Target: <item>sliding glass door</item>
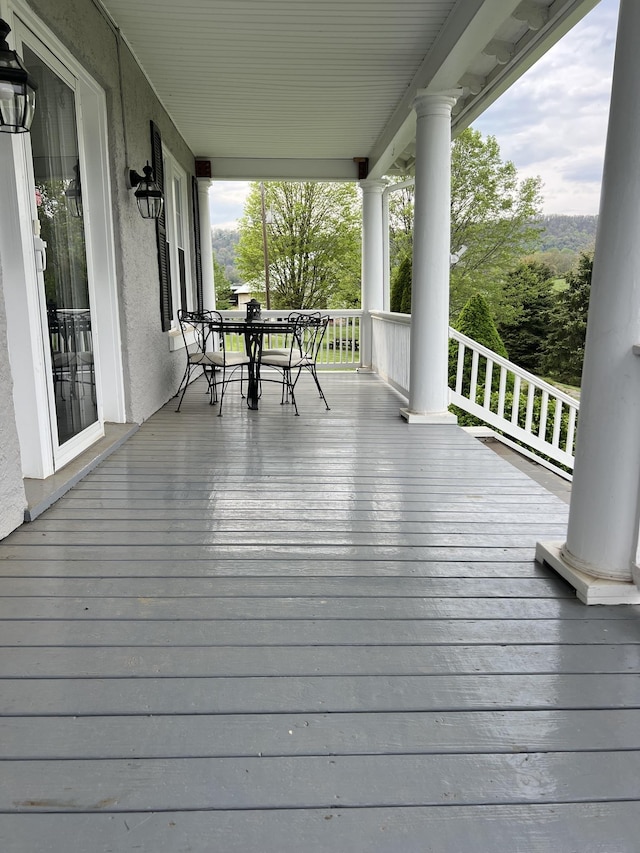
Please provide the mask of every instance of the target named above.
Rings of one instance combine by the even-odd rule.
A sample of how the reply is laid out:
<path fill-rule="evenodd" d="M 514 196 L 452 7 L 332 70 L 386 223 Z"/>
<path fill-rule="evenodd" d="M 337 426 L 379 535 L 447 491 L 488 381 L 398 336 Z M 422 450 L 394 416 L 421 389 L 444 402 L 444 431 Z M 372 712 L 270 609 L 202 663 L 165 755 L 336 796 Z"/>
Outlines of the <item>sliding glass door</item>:
<path fill-rule="evenodd" d="M 34 189 L 39 237 L 44 242 L 39 265 L 43 305 L 43 338 L 50 355 L 49 389 L 54 452 L 98 422 L 99 414 L 93 339 L 94 322 L 89 286 L 75 92 L 73 86 L 52 69 L 31 47 L 23 45 L 24 63 L 38 83 L 37 108 L 31 131 Z"/>

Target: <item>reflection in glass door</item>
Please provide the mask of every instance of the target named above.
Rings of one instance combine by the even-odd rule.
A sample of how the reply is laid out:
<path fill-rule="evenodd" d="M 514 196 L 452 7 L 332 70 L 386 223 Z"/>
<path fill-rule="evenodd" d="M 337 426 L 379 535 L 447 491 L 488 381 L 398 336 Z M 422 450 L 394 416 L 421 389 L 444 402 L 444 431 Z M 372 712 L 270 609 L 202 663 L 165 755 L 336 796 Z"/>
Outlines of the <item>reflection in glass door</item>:
<path fill-rule="evenodd" d="M 38 106 L 31 130 L 31 140 L 37 209 L 41 237 L 47 244 L 44 277 L 44 291 L 48 329 L 46 333 L 51 354 L 52 386 L 59 447 L 98 420 L 92 332 L 92 321 L 89 293 L 74 91 L 31 50 L 24 45 L 24 61 L 38 84 Z"/>

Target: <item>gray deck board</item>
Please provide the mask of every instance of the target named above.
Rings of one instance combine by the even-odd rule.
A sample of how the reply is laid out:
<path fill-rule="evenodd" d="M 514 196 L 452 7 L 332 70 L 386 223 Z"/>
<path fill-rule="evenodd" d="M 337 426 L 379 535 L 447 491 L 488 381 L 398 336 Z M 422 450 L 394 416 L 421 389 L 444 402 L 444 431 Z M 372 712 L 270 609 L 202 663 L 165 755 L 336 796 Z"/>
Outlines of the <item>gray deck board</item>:
<path fill-rule="evenodd" d="M 640 709 L 535 711 L 464 711 L 391 713 L 271 714 L 132 716 L 126 718 L 105 716 L 81 717 L 0 718 L 0 757 L 7 759 L 73 759 L 202 757 L 356 755 L 516 753 L 532 752 L 615 751 L 622 749 L 640 749 Z"/>
<path fill-rule="evenodd" d="M 364 807 L 456 805 L 591 802 L 600 799 L 599 783 L 604 781 L 610 801 L 640 799 L 640 751 L 623 750 L 613 753 L 585 752 L 557 753 L 479 754 L 352 756 L 316 756 L 142 759 L 116 760 L 17 761 L 4 760 L 5 773 L 0 778 L 0 811 L 35 811 L 91 812 L 164 811 L 175 809 L 242 809 Z"/>
<path fill-rule="evenodd" d="M 205 619 L 192 620 L 177 614 L 175 618 L 166 617 L 107 619 L 91 615 L 89 607 L 73 608 L 66 619 L 10 621 L 5 630 L 0 630 L 0 640 L 4 645 L 45 646 L 49 637 L 49 646 L 86 646 L 90 635 L 91 645 L 100 646 L 283 646 L 424 645 L 432 646 L 485 645 L 587 645 L 640 644 L 640 626 L 633 620 L 562 621 L 558 620 L 442 620 L 409 618 L 329 619 L 320 615 L 314 619 L 297 618 L 294 603 L 291 618 L 275 620 L 261 617 L 258 599 L 254 618 Z"/>
<path fill-rule="evenodd" d="M 259 678 L 264 675 L 274 678 L 284 675 L 300 679 L 339 675 L 346 675 L 355 680 L 348 685 L 355 691 L 362 682 L 368 689 L 369 683 L 356 681 L 361 676 L 398 674 L 451 676 L 451 683 L 455 689 L 458 676 L 478 673 L 511 675 L 516 688 L 530 673 L 555 674 L 564 678 L 573 673 L 637 673 L 640 661 L 639 645 L 590 646 L 588 658 L 580 647 L 568 646 L 560 653 L 553 645 L 511 646 L 476 645 L 470 646 L 367 645 L 355 646 L 212 646 L 97 646 L 81 647 L 73 644 L 73 638 L 66 637 L 61 629 L 57 635 L 52 630 L 51 643 L 68 643 L 51 647 L 7 647 L 3 653 L 1 677 L 8 679 L 56 677 L 62 679 L 85 678 L 151 678 L 159 674 L 170 679 L 185 676 L 196 678 L 241 676 Z M 256 682 L 263 693 L 280 688 L 268 681 Z M 411 683 L 415 688 L 428 689 L 428 682 L 418 679 Z M 6 699 L 12 689 L 20 689 L 20 685 L 8 683 L 4 687 Z M 323 687 L 329 689 L 334 682 L 326 680 Z M 226 690 L 230 685 L 220 682 L 219 687 Z M 499 683 L 509 687 L 507 678 Z M 439 689 L 446 682 L 438 682 Z"/>
<path fill-rule="evenodd" d="M 150 813 L 71 815 L 6 815 L 0 825 L 0 841 L 6 853 L 57 853 L 69 850 L 70 838 L 77 850 L 103 853 L 146 850 L 156 853 L 231 851 L 276 851 L 280 853 L 325 853 L 332 851 L 343 853 L 458 853 L 462 850 L 503 851 L 510 853 L 570 853 L 637 853 L 637 844 L 631 840 L 637 833 L 637 805 L 631 802 L 599 804 L 521 805 L 379 809 L 340 809 L 206 811 Z"/>
<path fill-rule="evenodd" d="M 301 391 L 299 419 L 268 389 L 255 413 L 232 396 L 221 420 L 195 385 L 177 415 L 171 402 L 41 517 L 0 542 L 0 849 L 3 853 L 214 852 L 237 853 L 458 853 L 462 850 L 534 853 L 637 853 L 640 764 L 640 607 L 586 608 L 562 580 L 533 561 L 536 540 L 565 538 L 567 505 L 456 426 L 409 426 L 398 416 L 399 398 L 373 376 L 339 373 L 321 377 L 332 410 L 326 413 L 306 385 Z"/>

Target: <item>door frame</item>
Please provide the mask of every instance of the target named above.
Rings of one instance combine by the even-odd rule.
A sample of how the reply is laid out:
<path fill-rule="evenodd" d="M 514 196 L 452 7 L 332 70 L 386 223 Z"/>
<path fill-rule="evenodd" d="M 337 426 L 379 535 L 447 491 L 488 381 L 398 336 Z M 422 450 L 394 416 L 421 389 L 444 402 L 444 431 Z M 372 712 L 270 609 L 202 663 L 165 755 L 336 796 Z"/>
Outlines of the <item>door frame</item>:
<path fill-rule="evenodd" d="M 14 402 L 24 477 L 47 478 L 104 435 L 104 421 L 122 423 L 126 420 L 124 387 L 109 166 L 106 99 L 104 91 L 55 37 L 20 0 L 14 0 L 9 6 L 9 22 L 19 51 L 24 41 L 75 91 L 81 180 L 83 189 L 84 221 L 98 400 L 98 422 L 58 448 L 50 394 L 51 376 L 46 314 L 42 289 L 38 279 L 34 241 L 38 231 L 29 140 L 26 135 L 4 135 L 10 139 L 0 141 L 0 188 L 7 187 L 12 204 L 0 212 L 0 231 L 6 235 L 0 241 L 3 269 L 12 274 L 3 276 L 7 317 L 7 334 L 14 389 Z"/>

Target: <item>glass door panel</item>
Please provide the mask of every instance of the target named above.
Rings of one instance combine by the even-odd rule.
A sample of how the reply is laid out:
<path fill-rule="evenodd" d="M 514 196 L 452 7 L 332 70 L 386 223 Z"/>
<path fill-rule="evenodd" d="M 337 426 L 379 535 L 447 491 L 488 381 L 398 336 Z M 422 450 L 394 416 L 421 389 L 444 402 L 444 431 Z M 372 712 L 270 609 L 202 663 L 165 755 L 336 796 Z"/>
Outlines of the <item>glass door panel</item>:
<path fill-rule="evenodd" d="M 31 140 L 37 209 L 41 237 L 47 244 L 44 277 L 44 293 L 48 328 L 44 331 L 50 348 L 52 370 L 51 383 L 58 447 L 70 440 L 98 420 L 91 310 L 89 296 L 75 97 L 73 89 L 49 68 L 26 44 L 23 51 L 24 62 L 38 84 L 38 105 L 31 129 Z"/>

